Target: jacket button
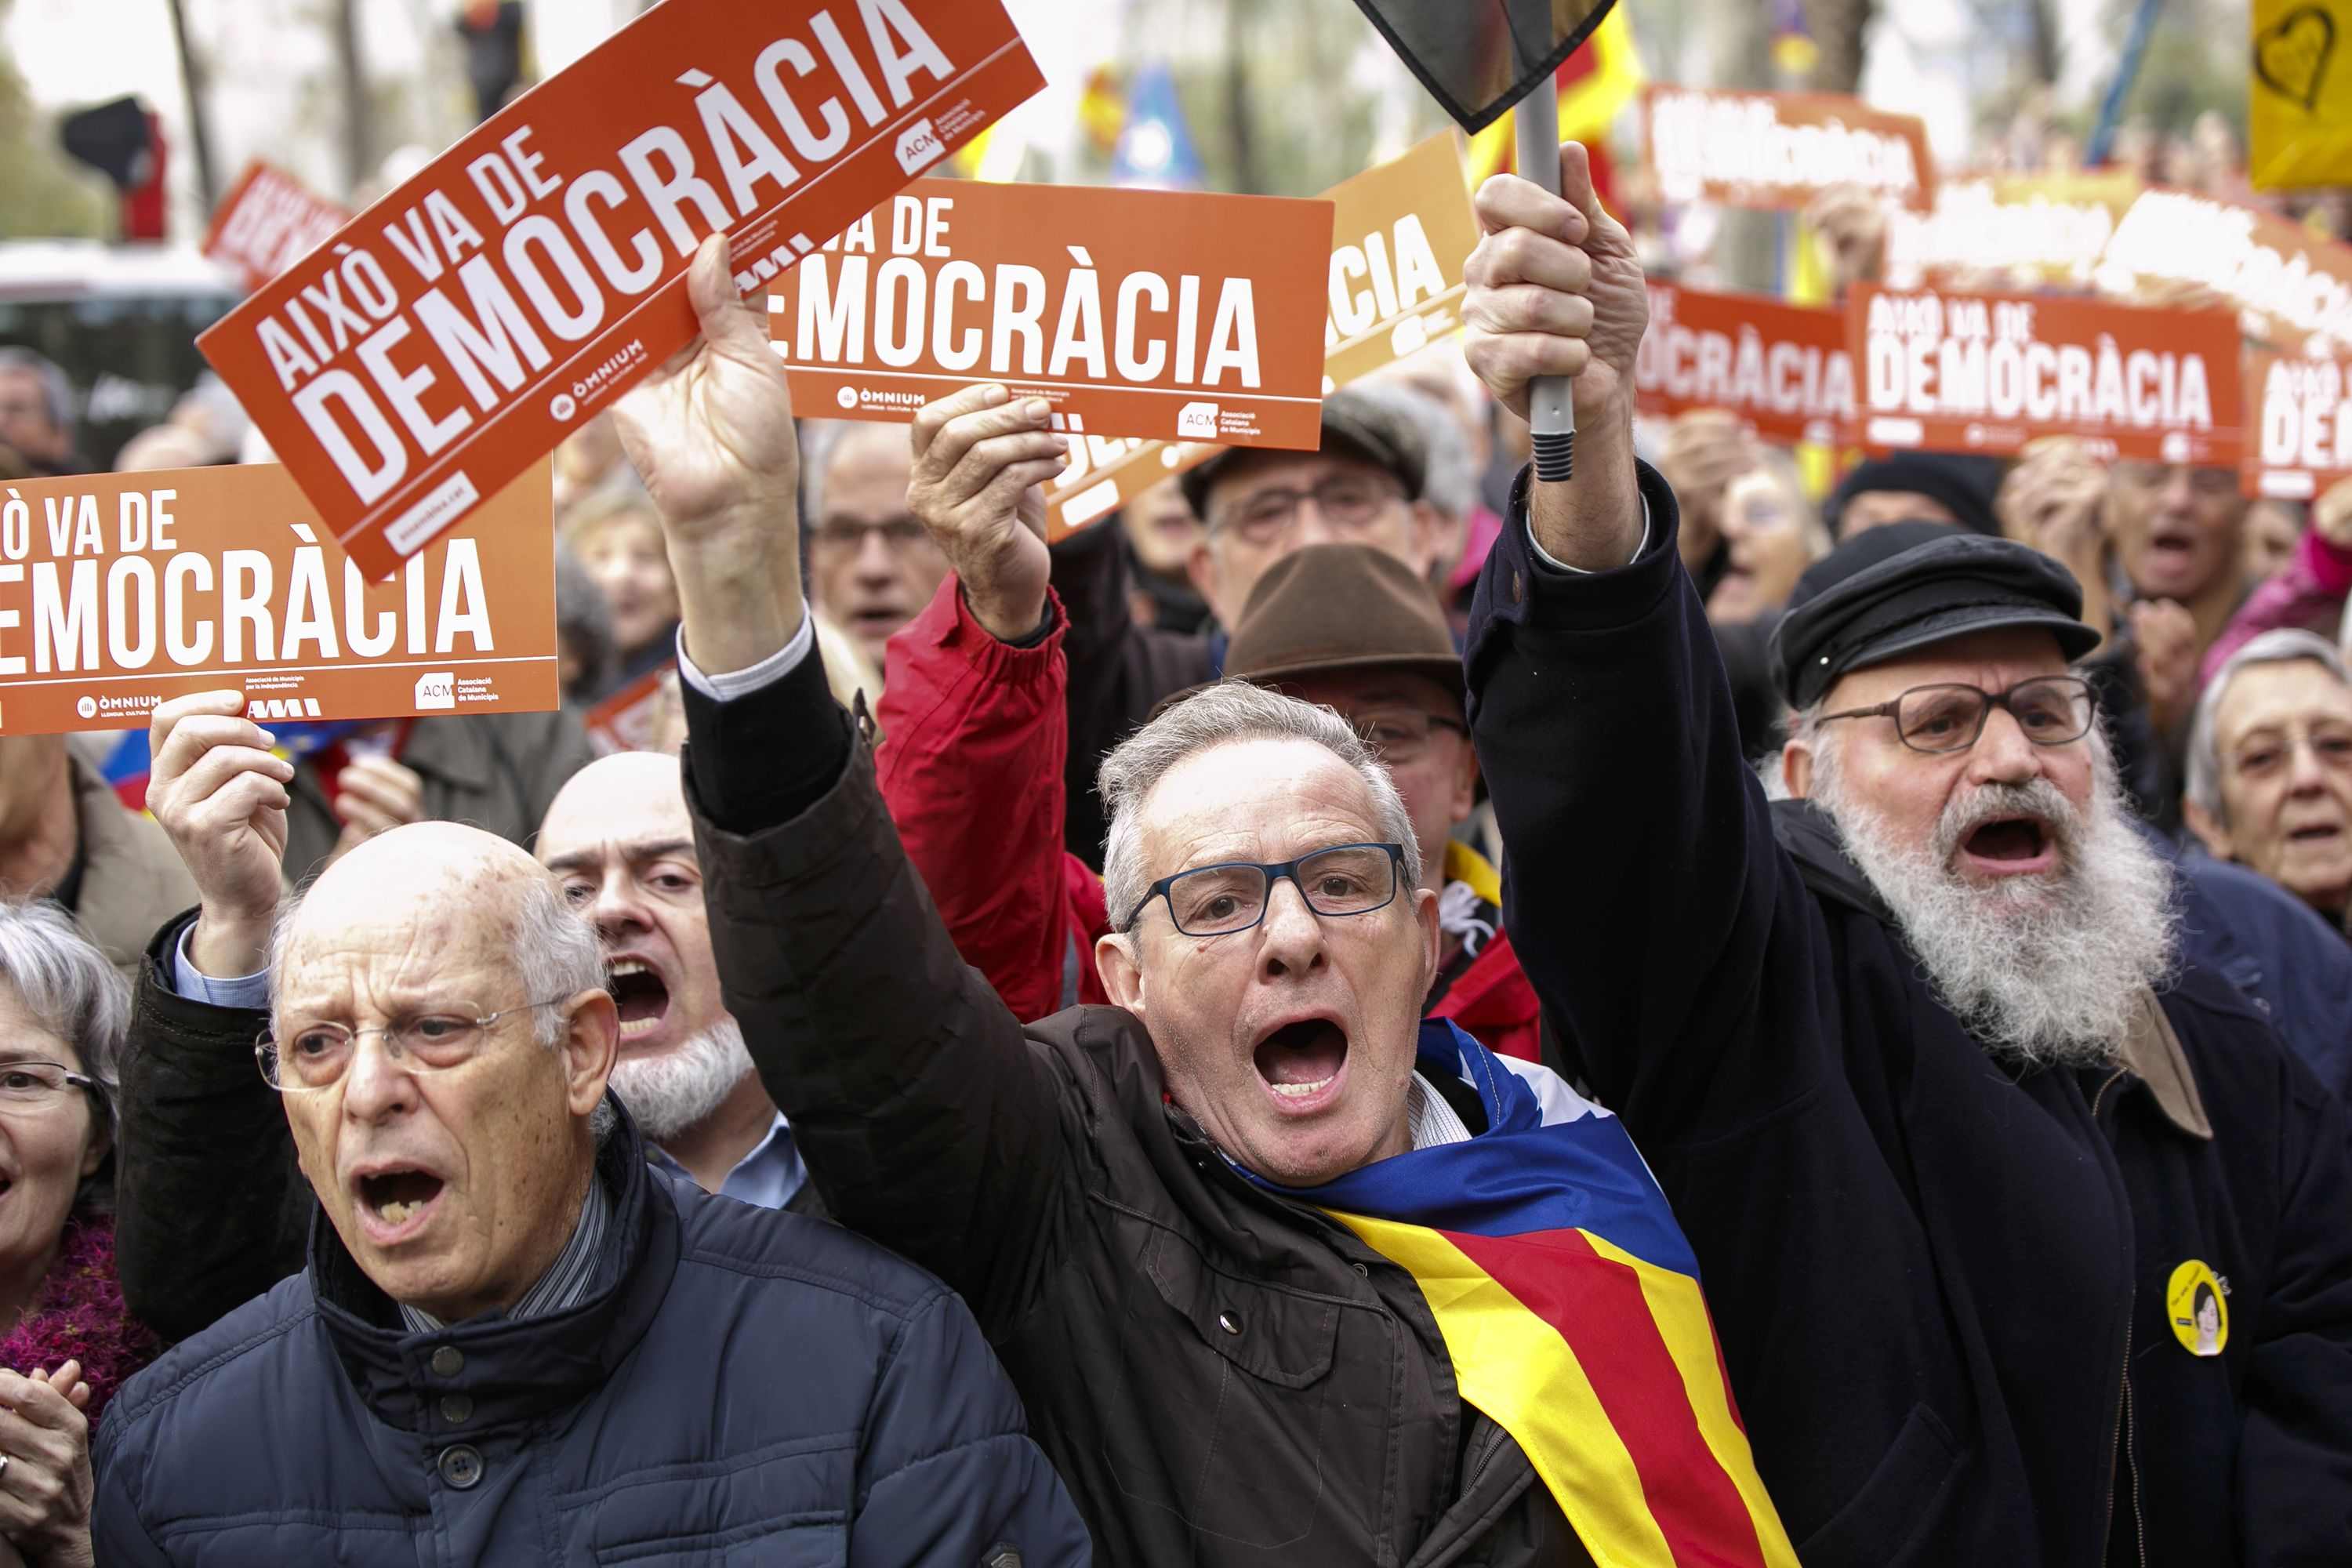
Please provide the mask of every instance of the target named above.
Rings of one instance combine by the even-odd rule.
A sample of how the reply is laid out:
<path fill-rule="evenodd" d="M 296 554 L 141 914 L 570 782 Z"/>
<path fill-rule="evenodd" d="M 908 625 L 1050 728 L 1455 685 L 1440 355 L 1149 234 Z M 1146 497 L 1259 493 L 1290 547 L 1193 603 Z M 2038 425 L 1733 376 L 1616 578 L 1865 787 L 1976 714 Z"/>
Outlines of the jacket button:
<path fill-rule="evenodd" d="M 454 1346 L 445 1344 L 435 1351 L 429 1363 L 431 1371 L 438 1376 L 448 1377 L 457 1375 L 464 1366 L 464 1355 Z"/>
<path fill-rule="evenodd" d="M 1023 1558 L 1018 1550 L 1007 1544 L 1000 1543 L 991 1549 L 990 1554 L 983 1560 L 982 1568 L 1023 1568 Z"/>
<path fill-rule="evenodd" d="M 1360 1261 L 1351 1263 L 1352 1269 L 1360 1277 L 1368 1279 L 1369 1273 L 1368 1266 Z"/>
<path fill-rule="evenodd" d="M 1219 1326 L 1226 1334 L 1238 1336 L 1244 1331 L 1241 1319 L 1235 1314 L 1229 1311 L 1220 1312 L 1217 1321 Z"/>
<path fill-rule="evenodd" d="M 438 1458 L 437 1467 L 444 1482 L 457 1489 L 470 1489 L 482 1479 L 484 1465 L 478 1451 L 471 1446 L 460 1444 L 444 1449 Z"/>
<path fill-rule="evenodd" d="M 452 1425 L 461 1424 L 469 1419 L 473 1412 L 473 1400 L 462 1392 L 445 1395 L 440 1402 L 440 1412 L 445 1421 Z"/>

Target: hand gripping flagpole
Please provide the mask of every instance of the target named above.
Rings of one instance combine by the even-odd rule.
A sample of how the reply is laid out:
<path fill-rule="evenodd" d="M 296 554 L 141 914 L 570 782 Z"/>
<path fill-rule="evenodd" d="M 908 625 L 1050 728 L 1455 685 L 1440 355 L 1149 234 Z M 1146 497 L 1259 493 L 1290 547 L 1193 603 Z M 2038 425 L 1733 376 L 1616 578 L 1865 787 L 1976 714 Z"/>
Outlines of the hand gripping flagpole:
<path fill-rule="evenodd" d="M 1572 479 L 1575 426 L 1570 377 L 1544 376 L 1534 379 L 1529 384 L 1528 409 L 1536 479 L 1548 482 L 1567 482 Z M 1560 195 L 1560 163 L 1557 87 L 1547 78 L 1515 107 L 1516 160 L 1519 174 L 1553 195 Z"/>

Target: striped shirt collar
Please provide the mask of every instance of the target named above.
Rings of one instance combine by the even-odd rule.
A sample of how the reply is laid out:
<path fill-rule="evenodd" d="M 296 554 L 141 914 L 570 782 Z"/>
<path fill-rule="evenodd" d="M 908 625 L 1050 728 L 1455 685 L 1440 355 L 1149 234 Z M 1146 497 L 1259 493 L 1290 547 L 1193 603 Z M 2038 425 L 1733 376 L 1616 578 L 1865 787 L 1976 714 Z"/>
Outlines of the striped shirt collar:
<path fill-rule="evenodd" d="M 1416 1070 L 1409 1083 L 1407 1110 L 1412 1149 L 1417 1150 L 1469 1142 L 1474 1135 L 1448 1100 Z"/>
<path fill-rule="evenodd" d="M 593 1173 L 574 1231 L 551 1267 L 503 1317 L 510 1321 L 522 1321 L 561 1312 L 581 1305 L 594 1288 L 603 1260 L 605 1238 L 612 1226 L 613 1205 L 600 1174 Z M 413 1333 L 435 1332 L 448 1326 L 442 1319 L 403 1302 L 398 1307 L 406 1329 Z"/>

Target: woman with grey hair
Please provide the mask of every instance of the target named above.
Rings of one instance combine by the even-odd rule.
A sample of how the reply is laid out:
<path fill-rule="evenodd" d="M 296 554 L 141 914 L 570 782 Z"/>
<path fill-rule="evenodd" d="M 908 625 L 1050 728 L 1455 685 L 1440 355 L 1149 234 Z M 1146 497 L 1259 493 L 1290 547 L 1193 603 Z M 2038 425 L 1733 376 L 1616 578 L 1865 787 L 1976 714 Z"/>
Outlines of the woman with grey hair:
<path fill-rule="evenodd" d="M 130 1007 L 127 988 L 108 960 L 54 903 L 0 901 L 0 1540 L 27 1564 L 82 1565 L 91 1563 L 89 1521 L 92 1492 L 88 1438 L 108 1397 L 158 1352 L 157 1340 L 124 1307 L 113 1265 L 111 1207 L 114 1094 Z"/>

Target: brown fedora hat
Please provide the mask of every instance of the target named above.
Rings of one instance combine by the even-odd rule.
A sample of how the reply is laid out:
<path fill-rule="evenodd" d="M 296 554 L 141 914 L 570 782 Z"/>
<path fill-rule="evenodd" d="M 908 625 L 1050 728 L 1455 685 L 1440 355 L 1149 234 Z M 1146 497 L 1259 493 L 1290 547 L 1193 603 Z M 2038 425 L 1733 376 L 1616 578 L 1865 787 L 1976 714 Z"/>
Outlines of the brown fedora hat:
<path fill-rule="evenodd" d="M 1267 686 L 1306 675 L 1365 668 L 1399 668 L 1423 674 L 1456 689 L 1462 682 L 1462 661 L 1431 588 L 1394 556 L 1369 545 L 1323 542 L 1303 547 L 1280 559 L 1255 584 L 1232 636 L 1224 668 L 1225 677 Z"/>

